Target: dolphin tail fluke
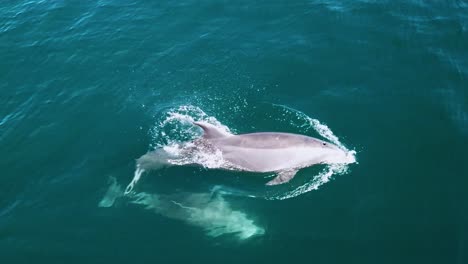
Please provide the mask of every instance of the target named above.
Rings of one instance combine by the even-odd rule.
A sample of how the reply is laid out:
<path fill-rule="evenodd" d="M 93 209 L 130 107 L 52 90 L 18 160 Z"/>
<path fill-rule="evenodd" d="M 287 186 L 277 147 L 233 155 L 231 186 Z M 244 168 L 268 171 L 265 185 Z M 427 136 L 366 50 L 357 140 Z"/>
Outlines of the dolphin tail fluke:
<path fill-rule="evenodd" d="M 297 172 L 297 170 L 296 170 L 292 169 L 294 170 L 289 170 L 279 171 L 274 179 L 265 184 L 270 186 L 273 185 L 277 185 L 282 184 L 288 182 L 294 177 Z"/>

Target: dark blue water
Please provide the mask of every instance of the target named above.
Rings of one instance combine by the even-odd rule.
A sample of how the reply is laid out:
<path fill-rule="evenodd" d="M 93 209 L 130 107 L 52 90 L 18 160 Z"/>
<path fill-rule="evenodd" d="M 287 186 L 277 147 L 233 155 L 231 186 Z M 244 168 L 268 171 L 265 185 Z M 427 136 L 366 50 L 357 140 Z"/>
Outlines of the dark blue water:
<path fill-rule="evenodd" d="M 12 0 L 1 3 L 0 12 L 0 263 L 203 263 L 468 263 L 468 196 L 467 192 L 468 102 L 468 1 L 462 1 L 173 1 L 34 1 Z M 357 162 L 337 169 L 322 165 L 301 170 L 291 182 L 282 186 L 264 187 L 267 175 L 194 167 L 176 167 L 143 173 L 132 194 L 124 196 L 123 191 L 136 174 L 136 159 L 155 148 L 195 138 L 200 132 L 190 124 L 189 120 L 206 120 L 237 133 L 272 131 L 299 133 L 332 141 L 354 152 Z"/>

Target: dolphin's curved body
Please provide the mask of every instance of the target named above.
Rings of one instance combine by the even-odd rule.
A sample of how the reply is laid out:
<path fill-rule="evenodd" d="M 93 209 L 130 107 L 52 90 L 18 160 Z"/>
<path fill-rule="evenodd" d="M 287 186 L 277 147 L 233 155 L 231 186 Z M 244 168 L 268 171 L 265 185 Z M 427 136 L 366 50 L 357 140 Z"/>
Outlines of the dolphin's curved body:
<path fill-rule="evenodd" d="M 338 163 L 345 164 L 353 162 L 350 158 L 347 151 L 333 144 L 314 138 L 298 134 L 267 132 L 243 134 L 236 135 L 228 133 L 206 122 L 194 122 L 194 124 L 202 128 L 204 132 L 203 137 L 197 139 L 193 142 L 181 152 L 176 155 L 171 154 L 166 151 L 160 149 L 146 154 L 139 159 L 138 164 L 144 169 L 150 169 L 167 165 L 189 164 L 178 162 L 182 159 L 187 160 L 195 160 L 186 157 L 205 151 L 220 151 L 224 162 L 219 165 L 219 168 L 223 169 L 256 172 L 273 172 L 277 174 L 275 178 L 267 183 L 267 185 L 275 185 L 287 182 L 293 178 L 299 169 L 311 166 L 315 164 L 333 164 Z"/>

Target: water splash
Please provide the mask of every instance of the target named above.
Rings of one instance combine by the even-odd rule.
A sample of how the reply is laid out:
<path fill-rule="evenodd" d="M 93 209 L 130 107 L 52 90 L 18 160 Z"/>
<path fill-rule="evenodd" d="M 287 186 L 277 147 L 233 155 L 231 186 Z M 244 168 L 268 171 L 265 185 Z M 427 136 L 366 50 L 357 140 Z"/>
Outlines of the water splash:
<path fill-rule="evenodd" d="M 325 184 L 330 181 L 333 175 L 337 175 L 346 174 L 348 170 L 348 166 L 344 164 L 333 164 L 331 165 L 327 165 L 323 170 L 313 177 L 313 179 L 297 187 L 292 190 L 273 195 L 263 196 L 267 200 L 283 200 L 293 198 L 311 191 L 316 190 L 321 186 Z"/>
<path fill-rule="evenodd" d="M 305 128 L 306 131 L 315 130 L 319 135 L 328 140 L 332 143 L 336 145 L 345 150 L 349 151 L 332 131 L 327 125 L 323 124 L 318 120 L 310 117 L 304 113 L 300 111 L 284 105 L 278 104 L 271 104 L 275 107 L 279 108 L 287 113 L 292 114 L 299 120 L 302 120 L 303 123 L 300 126 L 301 128 Z"/>
<path fill-rule="evenodd" d="M 175 165 L 183 165 L 194 164 L 201 165 L 202 167 L 211 169 L 224 167 L 223 166 L 228 163 L 223 157 L 222 153 L 219 149 L 211 148 L 207 146 L 199 146 L 195 147 L 194 143 L 186 143 L 182 144 L 176 144 L 163 147 L 162 149 L 174 157 L 168 160 L 170 164 Z M 188 152 L 190 152 L 188 156 Z"/>
<path fill-rule="evenodd" d="M 193 121 L 202 121 L 207 122 L 227 133 L 231 133 L 230 129 L 217 120 L 216 118 L 208 115 L 198 107 L 188 105 L 184 105 L 174 109 L 170 109 L 151 131 L 155 150 L 149 152 L 138 159 L 136 168 L 133 179 L 126 188 L 125 193 L 128 194 L 132 191 L 144 172 L 150 170 L 155 170 L 163 167 L 167 165 L 182 165 L 197 164 L 210 169 L 229 166 L 228 162 L 223 159 L 221 150 L 198 146 L 196 149 L 193 143 L 187 142 L 181 143 L 181 141 L 185 141 L 199 137 L 201 132 L 200 129 L 193 125 Z"/>
<path fill-rule="evenodd" d="M 154 150 L 159 147 L 164 147 L 170 145 L 176 145 L 182 141 L 188 141 L 200 136 L 202 132 L 192 124 L 195 121 L 203 121 L 211 124 L 215 126 L 219 129 L 227 133 L 231 133 L 230 129 L 217 120 L 214 116 L 210 116 L 198 107 L 190 105 L 184 105 L 176 108 L 169 109 L 166 113 L 162 115 L 151 130 L 152 142 L 151 146 Z"/>

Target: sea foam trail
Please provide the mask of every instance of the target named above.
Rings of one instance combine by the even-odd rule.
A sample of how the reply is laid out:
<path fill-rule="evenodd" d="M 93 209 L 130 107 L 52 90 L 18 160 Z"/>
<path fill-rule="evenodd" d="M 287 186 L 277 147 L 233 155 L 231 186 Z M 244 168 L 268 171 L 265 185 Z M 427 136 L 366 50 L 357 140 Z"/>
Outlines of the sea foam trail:
<path fill-rule="evenodd" d="M 205 230 L 206 234 L 211 237 L 217 237 L 229 234 L 235 236 L 241 240 L 247 239 L 253 236 L 264 235 L 265 229 L 257 225 L 246 213 L 239 210 L 234 210 L 221 194 L 209 193 L 200 193 L 180 192 L 170 195 L 142 192 L 131 192 L 125 195 L 122 188 L 113 177 L 105 195 L 99 203 L 99 207 L 112 207 L 117 199 L 121 198 L 128 199 L 129 203 L 140 205 L 149 210 L 166 217 L 183 221 L 191 225 L 199 227 Z"/>

